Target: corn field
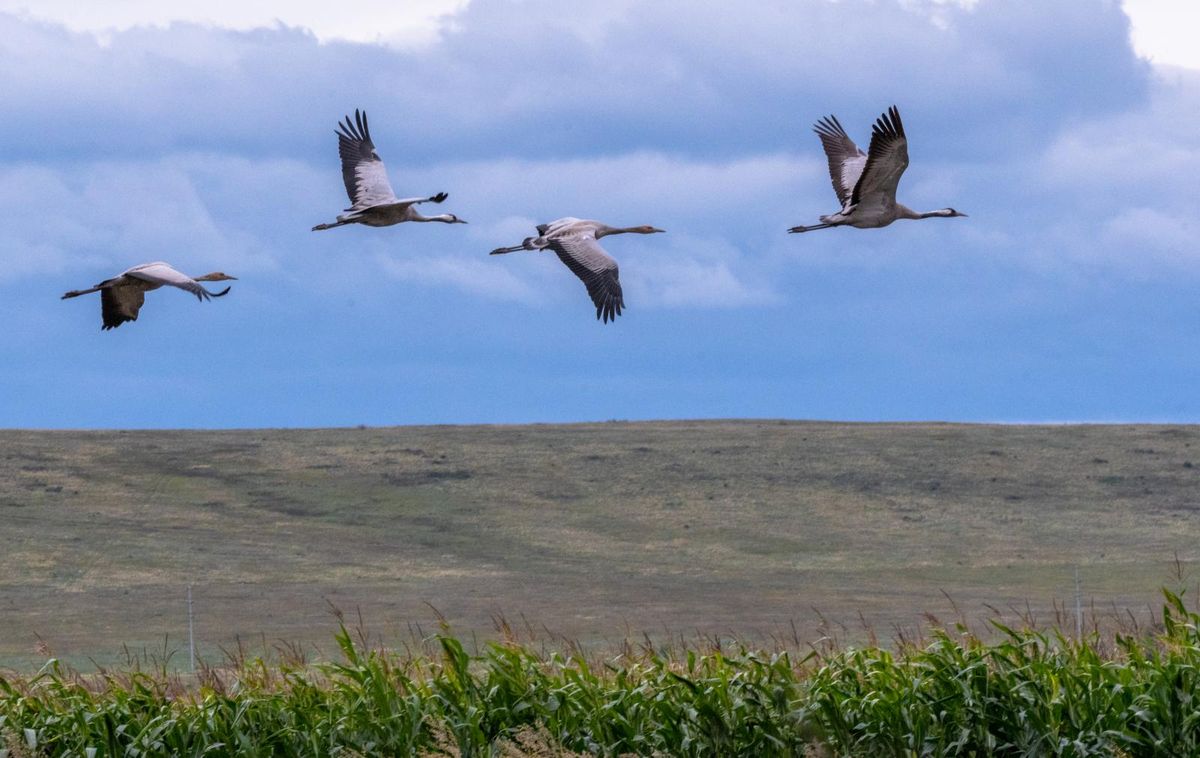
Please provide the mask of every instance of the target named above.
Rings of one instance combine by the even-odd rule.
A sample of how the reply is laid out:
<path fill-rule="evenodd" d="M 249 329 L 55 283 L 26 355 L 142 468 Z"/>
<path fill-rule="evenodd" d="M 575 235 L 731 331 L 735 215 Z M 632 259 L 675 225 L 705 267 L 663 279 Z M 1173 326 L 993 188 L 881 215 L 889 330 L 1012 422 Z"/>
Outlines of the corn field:
<path fill-rule="evenodd" d="M 631 645 L 607 658 L 512 641 L 489 643 L 472 654 L 451 634 L 432 635 L 420 650 L 388 651 L 342 624 L 337 635 L 339 661 L 313 664 L 294 654 L 265 659 L 235 655 L 223 666 L 202 669 L 195 679 L 141 665 L 84 676 L 51 659 L 36 676 L 0 676 L 0 758 L 37 755 L 106 756 L 563 755 L 810 756 L 1191 756 L 1200 755 L 1200 615 L 1188 610 L 1179 596 L 1166 592 L 1161 625 L 1146 633 L 1094 632 L 1079 640 L 1061 631 L 993 625 L 994 635 L 986 642 L 962 625 L 930 629 L 920 641 L 858 648 L 837 646 L 765 653 L 743 647 Z"/>

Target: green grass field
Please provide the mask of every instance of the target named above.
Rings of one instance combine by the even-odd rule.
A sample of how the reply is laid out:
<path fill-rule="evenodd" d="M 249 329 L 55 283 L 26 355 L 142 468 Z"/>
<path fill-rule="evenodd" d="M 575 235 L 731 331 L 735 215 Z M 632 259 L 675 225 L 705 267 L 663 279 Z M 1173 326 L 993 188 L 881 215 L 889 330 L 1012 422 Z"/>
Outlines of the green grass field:
<path fill-rule="evenodd" d="M 192 676 L 138 663 L 83 676 L 51 660 L 35 676 L 0 675 L 0 758 L 146 756 L 314 757 L 396 755 L 519 758 L 570 758 L 574 756 L 743 756 L 747 758 L 865 756 L 1029 756 L 1159 758 L 1200 755 L 1200 713 L 1194 703 L 1200 684 L 1200 616 L 1168 591 L 1155 629 L 1086 634 L 991 625 L 995 642 L 984 642 L 960 622 L 890 647 L 778 646 L 763 651 L 712 640 L 698 644 L 632 644 L 597 655 L 567 643 L 507 635 L 470 653 L 461 640 L 444 634 L 423 637 L 401 651 L 375 647 L 361 629 L 339 629 L 336 659 L 311 663 L 289 651 L 269 659 L 237 658 Z"/>
<path fill-rule="evenodd" d="M 490 632 L 495 615 L 597 644 L 641 633 L 734 634 L 753 639 L 785 634 L 816 639 L 825 623 L 845 637 L 919 624 L 924 612 L 978 617 L 1016 605 L 1046 617 L 1073 594 L 1077 566 L 1086 602 L 1102 617 L 1113 608 L 1146 617 L 1160 607 L 1159 586 L 1186 584 L 1200 553 L 1200 428 L 1188 426 L 1021 426 L 708 421 L 563 425 L 223 431 L 75 432 L 3 431 L 0 443 L 0 666 L 29 669 L 51 652 L 73 662 L 116 660 L 124 646 L 174 649 L 186 641 L 185 587 L 194 583 L 197 639 L 206 657 L 242 640 L 329 645 L 336 626 L 329 609 L 358 610 L 382 639 L 407 637 L 412 624 L 433 630 L 436 608 L 460 635 Z"/>

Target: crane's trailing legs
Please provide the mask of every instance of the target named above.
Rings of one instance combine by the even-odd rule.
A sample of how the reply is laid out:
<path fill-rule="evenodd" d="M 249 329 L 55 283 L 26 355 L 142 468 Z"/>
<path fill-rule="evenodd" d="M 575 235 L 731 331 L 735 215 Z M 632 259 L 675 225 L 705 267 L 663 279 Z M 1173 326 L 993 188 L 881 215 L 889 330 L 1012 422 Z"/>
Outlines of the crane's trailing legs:
<path fill-rule="evenodd" d="M 821 224 L 805 226 L 798 226 L 788 229 L 788 233 L 801 233 L 821 229 L 833 227 L 833 224 L 825 223 Z"/>
<path fill-rule="evenodd" d="M 88 289 L 69 291 L 62 295 L 61 299 L 67 299 L 89 294 L 99 291 L 104 288 L 102 284 Z"/>
<path fill-rule="evenodd" d="M 531 251 L 541 249 L 534 246 L 533 241 L 535 238 L 530 237 L 525 239 L 522 244 L 508 247 L 503 247 L 495 249 L 488 254 L 492 255 L 503 254 L 526 250 L 530 250 Z"/>

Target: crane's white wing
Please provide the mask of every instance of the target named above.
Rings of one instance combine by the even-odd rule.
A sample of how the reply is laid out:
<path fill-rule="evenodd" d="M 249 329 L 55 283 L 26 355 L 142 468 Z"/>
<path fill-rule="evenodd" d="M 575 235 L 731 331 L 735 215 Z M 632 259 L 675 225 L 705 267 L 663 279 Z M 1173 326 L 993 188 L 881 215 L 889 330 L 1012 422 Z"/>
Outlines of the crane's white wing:
<path fill-rule="evenodd" d="M 540 224 L 536 226 L 540 236 L 547 237 L 566 232 L 567 227 L 580 223 L 582 220 L 575 217 L 564 217 L 545 224 Z M 589 222 L 594 224 L 597 222 Z"/>
<path fill-rule="evenodd" d="M 210 295 L 199 283 L 164 262 L 154 262 L 135 266 L 123 272 L 123 276 L 139 279 L 160 286 L 171 286 L 179 288 L 196 295 L 201 300 L 207 299 Z"/>
<path fill-rule="evenodd" d="M 555 237 L 550 240 L 550 246 L 562 261 L 585 285 L 588 293 L 596 307 L 597 317 L 606 323 L 620 315 L 624 306 L 622 290 L 619 281 L 619 274 L 617 262 L 599 246 L 594 230 Z"/>
<path fill-rule="evenodd" d="M 835 116 L 831 115 L 819 120 L 813 127 L 819 137 L 827 157 L 829 172 L 835 193 L 843 206 L 847 205 L 862 174 L 868 158 L 848 135 Z"/>
<path fill-rule="evenodd" d="M 393 203 L 397 199 L 388 179 L 384 163 L 376 152 L 370 136 L 366 114 L 356 109 L 354 123 L 348 115 L 344 122 L 339 122 L 338 138 L 343 177 L 347 193 L 352 204 L 346 211 L 361 210 L 374 206 Z"/>
<path fill-rule="evenodd" d="M 885 200 L 889 204 L 894 202 L 899 179 L 909 164 L 906 135 L 897 108 L 893 106 L 873 124 L 871 142 L 865 167 L 855 187 L 851 200 L 853 204 L 877 198 Z"/>

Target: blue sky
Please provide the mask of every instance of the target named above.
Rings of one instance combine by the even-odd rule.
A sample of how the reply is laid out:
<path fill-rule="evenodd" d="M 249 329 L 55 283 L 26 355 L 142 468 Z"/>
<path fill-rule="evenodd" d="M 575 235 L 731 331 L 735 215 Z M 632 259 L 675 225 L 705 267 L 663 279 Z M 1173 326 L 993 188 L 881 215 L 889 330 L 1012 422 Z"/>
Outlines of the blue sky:
<path fill-rule="evenodd" d="M 793 0 L 745 4 L 584 0 L 568 16 L 551 0 L 426 0 L 374 31 L 338 29 L 305 3 L 281 6 L 271 21 L 229 16 L 228 26 L 157 18 L 154 4 L 115 3 L 123 18 L 39 17 L 0 1 L 0 89 L 7 97 L 0 133 L 0 317 L 0 427 L 234 427 L 732 417 L 993 421 L 1200 421 L 1200 320 L 1196 198 L 1200 196 L 1200 69 L 1151 60 L 1133 46 L 1126 12 L 1111 0 L 1066 0 L 1047 3 Z M 920 210 L 954 206 L 970 218 L 897 223 L 883 230 L 836 229 L 798 236 L 784 231 L 837 209 L 811 123 L 833 112 L 864 147 L 871 121 L 895 102 L 909 133 L 911 164 L 900 186 L 901 201 Z M 442 208 L 471 222 L 309 232 L 345 206 L 332 129 L 353 108 L 364 107 L 398 194 L 450 193 Z M 614 324 L 598 324 L 581 284 L 550 254 L 488 257 L 491 248 L 520 241 L 537 223 L 567 215 L 662 227 L 668 234 L 605 240 L 620 265 L 629 310 Z M 101 333 L 97 298 L 59 301 L 58 296 L 149 260 L 165 260 L 192 274 L 221 269 L 239 277 L 229 297 L 203 304 L 175 291 L 150 293 L 140 321 Z"/>

